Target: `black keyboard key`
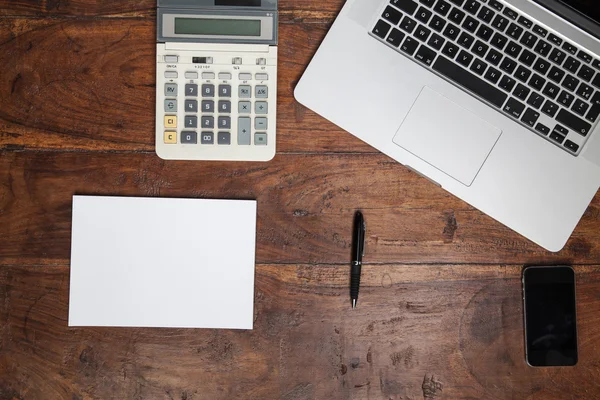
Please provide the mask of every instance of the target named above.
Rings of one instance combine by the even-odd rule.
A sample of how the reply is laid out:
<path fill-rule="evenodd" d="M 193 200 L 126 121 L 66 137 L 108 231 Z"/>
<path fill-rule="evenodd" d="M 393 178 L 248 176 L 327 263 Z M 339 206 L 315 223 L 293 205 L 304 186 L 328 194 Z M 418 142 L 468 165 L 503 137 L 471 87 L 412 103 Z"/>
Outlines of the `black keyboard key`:
<path fill-rule="evenodd" d="M 549 58 L 551 58 L 549 59 L 560 66 L 566 57 L 566 53 L 556 48 L 554 48 L 551 53 Z"/>
<path fill-rule="evenodd" d="M 513 93 L 514 96 L 521 100 L 525 101 L 528 97 L 530 93 L 530 89 L 525 86 L 519 83 Z"/>
<path fill-rule="evenodd" d="M 478 96 L 499 108 L 503 105 L 508 96 L 500 90 L 453 63 L 441 56 L 439 56 L 433 66 L 433 69 L 442 75 L 461 86 L 469 90 Z"/>
<path fill-rule="evenodd" d="M 537 34 L 543 37 L 546 37 L 548 33 L 548 31 L 544 28 L 536 24 L 533 28 L 532 30 Z"/>
<path fill-rule="evenodd" d="M 530 28 L 533 26 L 533 22 L 523 16 L 521 16 L 518 18 L 518 22 L 524 26 L 528 28 Z"/>
<path fill-rule="evenodd" d="M 415 12 L 418 6 L 418 5 L 415 1 L 409 0 L 391 0 L 392 4 L 397 7 L 401 10 L 411 15 Z"/>
<path fill-rule="evenodd" d="M 458 40 L 457 41 L 458 44 L 468 49 L 470 48 L 474 41 L 474 37 L 465 32 L 462 32 Z"/>
<path fill-rule="evenodd" d="M 557 46 L 559 46 L 562 44 L 563 40 L 557 36 L 552 33 L 550 33 L 548 37 L 548 41 L 549 40 Z"/>
<path fill-rule="evenodd" d="M 517 58 L 520 53 L 522 49 L 522 47 L 513 41 L 511 41 L 508 45 L 505 50 L 505 53 L 512 57 Z"/>
<path fill-rule="evenodd" d="M 493 30 L 483 23 L 478 30 L 476 34 L 477 36 L 478 37 L 486 41 L 490 39 L 493 33 Z"/>
<path fill-rule="evenodd" d="M 457 27 L 449 23 L 443 33 L 443 35 L 451 39 L 451 40 L 455 40 L 460 32 L 460 29 Z"/>
<path fill-rule="evenodd" d="M 494 27 L 498 30 L 502 32 L 505 30 L 508 25 L 510 21 L 505 17 L 499 14 L 498 14 L 493 21 L 491 25 Z"/>
<path fill-rule="evenodd" d="M 528 108 L 523 115 L 521 119 L 521 121 L 528 125 L 532 127 L 534 127 L 540 116 L 540 113 L 530 108 Z"/>
<path fill-rule="evenodd" d="M 567 75 L 562 84 L 563 87 L 568 89 L 572 91 L 575 91 L 580 82 L 579 80 L 574 77 L 570 75 Z"/>
<path fill-rule="evenodd" d="M 427 28 L 422 25 L 419 25 L 414 34 L 414 35 L 417 39 L 422 41 L 425 42 L 428 38 L 431 33 L 431 30 Z"/>
<path fill-rule="evenodd" d="M 537 93 L 533 92 L 527 101 L 528 104 L 537 109 L 541 107 L 544 102 L 544 97 Z"/>
<path fill-rule="evenodd" d="M 428 23 L 432 15 L 432 12 L 428 9 L 422 6 L 421 6 L 417 12 L 415 16 L 416 19 L 421 22 L 425 24 Z"/>
<path fill-rule="evenodd" d="M 596 92 L 593 96 L 591 100 L 591 103 L 594 104 L 599 104 L 600 106 L 600 92 Z"/>
<path fill-rule="evenodd" d="M 529 48 L 533 48 L 538 39 L 537 37 L 530 32 L 526 32 L 521 39 L 520 42 L 521 43 Z"/>
<path fill-rule="evenodd" d="M 443 54 L 451 59 L 454 59 L 459 51 L 459 47 L 450 42 L 447 42 L 442 51 Z"/>
<path fill-rule="evenodd" d="M 564 44 L 562 46 L 563 49 L 571 54 L 575 55 L 577 52 L 577 47 L 567 42 L 564 42 Z"/>
<path fill-rule="evenodd" d="M 524 30 L 523 28 L 518 25 L 514 23 L 511 23 L 511 24 L 506 32 L 507 35 L 515 40 L 519 40 L 520 37 Z"/>
<path fill-rule="evenodd" d="M 559 96 L 557 101 L 567 108 L 569 108 L 573 102 L 575 97 L 571 94 L 563 90 Z"/>
<path fill-rule="evenodd" d="M 542 91 L 543 88 L 546 82 L 546 80 L 537 74 L 533 74 L 533 75 L 529 82 L 529 85 L 533 88 L 538 91 Z"/>
<path fill-rule="evenodd" d="M 391 27 L 389 24 L 382 20 L 379 20 L 376 25 L 372 32 L 374 34 L 382 39 L 384 39 L 389 31 L 390 31 Z"/>
<path fill-rule="evenodd" d="M 570 55 L 565 62 L 563 66 L 565 69 L 572 73 L 576 73 L 576 72 L 579 68 L 581 66 L 581 62 Z"/>
<path fill-rule="evenodd" d="M 565 74 L 565 72 L 557 67 L 553 66 L 548 75 L 549 79 L 550 79 L 557 83 L 560 83 Z"/>
<path fill-rule="evenodd" d="M 594 92 L 593 88 L 584 83 L 582 83 L 579 87 L 576 93 L 578 95 L 586 100 L 589 100 Z"/>
<path fill-rule="evenodd" d="M 546 126 L 541 123 L 538 123 L 535 128 L 536 130 L 546 136 L 550 133 L 550 129 Z"/>
<path fill-rule="evenodd" d="M 550 67 L 550 63 L 544 59 L 542 58 L 538 58 L 534 64 L 533 68 L 537 71 L 543 75 L 545 75 L 547 71 L 548 71 Z"/>
<path fill-rule="evenodd" d="M 498 70 L 492 67 L 490 67 L 485 74 L 484 78 L 489 81 L 493 83 L 497 83 L 500 78 L 501 74 Z"/>
<path fill-rule="evenodd" d="M 523 82 L 527 82 L 532 73 L 531 71 L 523 66 L 518 66 L 518 67 L 514 75 L 516 79 L 517 79 Z"/>
<path fill-rule="evenodd" d="M 543 94 L 552 99 L 556 99 L 560 91 L 560 88 L 556 85 L 550 82 L 549 81 L 543 91 Z"/>
<path fill-rule="evenodd" d="M 592 63 L 593 67 L 597 69 L 600 69 L 600 60 L 596 59 L 594 59 Z"/>
<path fill-rule="evenodd" d="M 461 24 L 466 14 L 463 11 L 458 8 L 454 7 L 450 13 L 449 14 L 448 19 L 453 22 L 457 24 Z"/>
<path fill-rule="evenodd" d="M 518 13 L 515 11 L 507 7 L 506 7 L 503 12 L 503 14 L 513 20 L 516 20 L 518 16 Z"/>
<path fill-rule="evenodd" d="M 563 146 L 574 153 L 578 152 L 579 146 L 573 142 L 569 140 L 567 140 Z"/>
<path fill-rule="evenodd" d="M 469 53 L 463 50 L 464 51 L 461 51 L 456 60 L 458 63 L 465 67 L 468 67 L 474 57 Z"/>
<path fill-rule="evenodd" d="M 399 30 L 394 28 L 386 40 L 389 43 L 396 47 L 399 47 L 402 42 L 405 36 L 405 34 Z"/>
<path fill-rule="evenodd" d="M 434 15 L 430 23 L 429 22 L 429 27 L 438 32 L 441 32 L 444 27 L 446 24 L 445 20 L 440 17 L 436 15 Z"/>
<path fill-rule="evenodd" d="M 499 86 L 503 89 L 509 92 L 511 92 L 514 87 L 516 83 L 516 81 L 507 75 L 504 75 L 500 81 L 500 82 Z"/>
<path fill-rule="evenodd" d="M 593 123 L 596 122 L 596 121 L 600 115 L 600 104 L 594 104 L 588 113 L 586 117 L 587 120 Z"/>
<path fill-rule="evenodd" d="M 525 49 L 519 58 L 519 61 L 527 66 L 531 66 L 535 60 L 536 58 L 535 54 Z"/>
<path fill-rule="evenodd" d="M 503 109 L 503 111 L 515 118 L 519 119 L 525 108 L 525 105 L 513 98 L 510 98 Z"/>
<path fill-rule="evenodd" d="M 407 16 L 405 16 L 400 24 L 400 28 L 409 33 L 412 33 L 415 28 L 417 24 L 416 21 L 411 18 Z"/>
<path fill-rule="evenodd" d="M 474 72 L 478 75 L 482 75 L 486 69 L 487 68 L 487 64 L 484 62 L 478 59 L 475 59 L 475 60 L 471 66 L 470 70 Z"/>
<path fill-rule="evenodd" d="M 478 26 L 479 26 L 479 22 L 474 18 L 470 16 L 467 16 L 467 17 L 462 25 L 463 28 L 468 31 L 472 33 L 474 33 Z M 491 31 L 490 34 L 491 36 Z"/>
<path fill-rule="evenodd" d="M 427 44 L 436 50 L 440 50 L 442 47 L 445 41 L 441 36 L 435 33 L 433 33 Z"/>
<path fill-rule="evenodd" d="M 435 1 L 436 0 L 420 0 L 420 3 L 424 4 L 426 6 L 431 8 L 434 5 Z"/>
<path fill-rule="evenodd" d="M 577 76 L 583 80 L 587 82 L 591 82 L 590 81 L 596 72 L 593 69 L 586 65 L 584 65 L 580 70 Z"/>
<path fill-rule="evenodd" d="M 494 8 L 498 11 L 502 11 L 503 7 L 503 5 L 497 1 L 495 0 L 490 0 L 488 4 L 489 6 Z"/>
<path fill-rule="evenodd" d="M 502 58 L 502 54 L 494 49 L 491 49 L 485 59 L 489 62 L 495 66 L 497 66 L 500 62 Z"/>
<path fill-rule="evenodd" d="M 506 72 L 510 74 L 514 71 L 517 65 L 516 61 L 509 58 L 510 57 L 505 57 L 500 66 L 501 69 Z"/>
<path fill-rule="evenodd" d="M 495 47 L 501 50 L 502 50 L 508 41 L 508 38 L 499 33 L 495 33 L 490 43 Z"/>
<path fill-rule="evenodd" d="M 491 22 L 495 15 L 495 14 L 490 8 L 483 6 L 479 12 L 477 17 L 487 23 Z"/>
<path fill-rule="evenodd" d="M 545 57 L 549 54 L 552 49 L 552 46 L 547 42 L 541 39 L 535 47 L 535 52 Z"/>
<path fill-rule="evenodd" d="M 543 112 L 552 118 L 555 116 L 559 108 L 559 106 L 551 101 L 547 100 L 542 108 L 542 112 Z"/>
<path fill-rule="evenodd" d="M 394 25 L 397 25 L 400 21 L 402 17 L 402 13 L 398 11 L 398 10 L 390 6 L 387 6 L 382 15 L 382 17 Z"/>
<path fill-rule="evenodd" d="M 576 99 L 574 104 L 572 107 L 573 112 L 583 117 L 584 117 L 589 107 L 589 105 L 581 100 L 580 99 Z"/>
<path fill-rule="evenodd" d="M 435 11 L 440 14 L 440 15 L 445 16 L 447 15 L 451 7 L 451 5 L 443 0 L 439 0 L 436 4 L 434 8 L 434 12 Z"/>
<path fill-rule="evenodd" d="M 484 57 L 487 52 L 489 48 L 489 46 L 479 40 L 478 39 L 472 49 L 473 52 L 478 56 L 482 58 Z"/>
<path fill-rule="evenodd" d="M 559 124 L 557 124 L 554 129 L 554 130 L 562 135 L 567 136 L 569 132 L 569 130 Z"/>
<path fill-rule="evenodd" d="M 404 42 L 401 46 L 400 49 L 407 54 L 412 56 L 417 48 L 419 44 L 419 42 L 415 39 L 411 37 L 407 37 Z"/>
<path fill-rule="evenodd" d="M 565 109 L 561 109 L 556 117 L 557 121 L 565 125 L 583 136 L 587 136 L 593 126 Z"/>
<path fill-rule="evenodd" d="M 415 59 L 416 59 L 421 62 L 428 66 L 430 66 L 433 62 L 437 54 L 434 50 L 431 49 L 424 45 L 421 45 L 421 46 L 415 55 Z"/>
<path fill-rule="evenodd" d="M 593 85 L 597 87 L 598 88 L 600 88 L 600 72 L 599 75 L 598 73 L 594 79 L 593 78 L 592 85 Z"/>
<path fill-rule="evenodd" d="M 559 132 L 555 131 L 554 131 L 550 134 L 550 138 L 554 141 L 560 144 L 562 144 L 565 139 L 565 136 L 561 135 Z"/>
<path fill-rule="evenodd" d="M 590 63 L 592 62 L 592 56 L 588 54 L 581 50 L 580 50 L 577 55 L 577 57 L 589 64 Z"/>
<path fill-rule="evenodd" d="M 463 8 L 468 12 L 474 15 L 479 9 L 480 7 L 480 2 L 476 0 L 467 0 Z"/>

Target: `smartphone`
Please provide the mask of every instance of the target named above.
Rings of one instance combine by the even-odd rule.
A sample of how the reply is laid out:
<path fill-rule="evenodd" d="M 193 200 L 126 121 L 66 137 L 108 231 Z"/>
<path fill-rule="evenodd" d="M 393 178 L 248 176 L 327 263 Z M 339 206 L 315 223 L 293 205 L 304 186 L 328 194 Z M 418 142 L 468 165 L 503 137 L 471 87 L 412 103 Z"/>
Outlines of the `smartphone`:
<path fill-rule="evenodd" d="M 532 367 L 575 366 L 578 360 L 576 310 L 575 273 L 571 267 L 565 266 L 544 267 L 526 267 L 523 272 L 524 306 L 526 357 L 527 363 Z"/>

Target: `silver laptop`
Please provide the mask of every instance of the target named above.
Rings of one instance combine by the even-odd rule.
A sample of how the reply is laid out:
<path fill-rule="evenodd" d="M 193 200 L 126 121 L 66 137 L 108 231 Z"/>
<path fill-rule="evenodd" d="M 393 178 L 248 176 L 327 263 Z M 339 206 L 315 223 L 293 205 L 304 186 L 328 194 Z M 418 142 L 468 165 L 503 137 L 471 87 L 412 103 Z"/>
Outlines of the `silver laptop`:
<path fill-rule="evenodd" d="M 423 175 L 455 195 L 548 250 L 557 251 L 563 247 L 600 186 L 600 12 L 594 1 L 572 0 L 503 0 L 348 0 L 298 85 L 294 94 L 299 102 L 401 163 Z"/>

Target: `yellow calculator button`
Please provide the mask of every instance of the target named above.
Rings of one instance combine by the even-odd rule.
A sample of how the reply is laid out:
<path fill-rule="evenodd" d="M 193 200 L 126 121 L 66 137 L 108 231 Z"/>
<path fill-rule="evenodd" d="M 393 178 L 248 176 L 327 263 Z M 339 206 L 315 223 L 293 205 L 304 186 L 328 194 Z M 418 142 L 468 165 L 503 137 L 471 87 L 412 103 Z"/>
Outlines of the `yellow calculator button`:
<path fill-rule="evenodd" d="M 164 136 L 164 143 L 167 144 L 177 144 L 177 132 L 173 131 L 165 131 Z"/>
<path fill-rule="evenodd" d="M 164 122 L 165 128 L 177 128 L 177 116 L 165 116 Z"/>

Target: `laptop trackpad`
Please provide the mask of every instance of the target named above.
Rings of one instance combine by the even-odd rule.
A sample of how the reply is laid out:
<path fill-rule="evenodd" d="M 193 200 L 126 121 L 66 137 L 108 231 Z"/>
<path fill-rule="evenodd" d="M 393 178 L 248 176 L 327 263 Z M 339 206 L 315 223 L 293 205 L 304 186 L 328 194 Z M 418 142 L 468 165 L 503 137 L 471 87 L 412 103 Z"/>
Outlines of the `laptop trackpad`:
<path fill-rule="evenodd" d="M 396 144 L 465 185 L 470 186 L 502 133 L 500 129 L 493 126 L 476 115 L 428 87 L 424 87 L 409 113 L 401 125 L 393 140 Z"/>

